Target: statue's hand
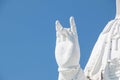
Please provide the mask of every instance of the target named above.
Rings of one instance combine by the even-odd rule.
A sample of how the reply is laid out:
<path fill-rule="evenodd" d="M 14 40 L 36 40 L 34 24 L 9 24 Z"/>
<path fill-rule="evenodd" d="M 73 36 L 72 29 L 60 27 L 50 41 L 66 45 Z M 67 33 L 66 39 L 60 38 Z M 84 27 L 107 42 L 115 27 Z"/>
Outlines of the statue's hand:
<path fill-rule="evenodd" d="M 76 28 L 75 24 L 74 19 L 72 16 L 70 19 L 70 24 L 71 28 L 63 28 L 59 21 L 57 19 L 56 24 L 56 37 L 57 35 L 56 42 L 55 55 L 57 63 L 60 69 L 61 68 L 70 68 L 74 67 L 79 66 L 80 54 L 80 50 L 78 41 L 78 37 Z"/>

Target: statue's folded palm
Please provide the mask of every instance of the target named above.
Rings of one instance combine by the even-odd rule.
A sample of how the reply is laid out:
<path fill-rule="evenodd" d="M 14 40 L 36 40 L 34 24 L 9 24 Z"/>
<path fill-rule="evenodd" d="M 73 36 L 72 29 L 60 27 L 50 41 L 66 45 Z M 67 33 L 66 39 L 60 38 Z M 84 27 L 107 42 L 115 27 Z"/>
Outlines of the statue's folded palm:
<path fill-rule="evenodd" d="M 70 21 L 71 28 L 63 28 L 61 24 L 60 25 L 59 21 L 56 21 L 56 33 L 57 37 L 56 42 L 55 55 L 57 63 L 60 69 L 65 69 L 74 67 L 79 66 L 80 54 L 80 50 L 79 46 L 77 33 L 75 24 L 73 16 L 72 18 L 71 16 Z"/>

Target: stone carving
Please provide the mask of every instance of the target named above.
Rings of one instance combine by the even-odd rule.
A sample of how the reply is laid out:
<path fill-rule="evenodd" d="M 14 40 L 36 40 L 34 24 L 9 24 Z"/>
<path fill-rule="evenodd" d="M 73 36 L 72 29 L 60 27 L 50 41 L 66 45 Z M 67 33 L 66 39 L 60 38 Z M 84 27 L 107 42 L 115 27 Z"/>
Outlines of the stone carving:
<path fill-rule="evenodd" d="M 79 45 L 77 31 L 74 19 L 73 17 L 70 17 L 70 28 L 63 28 L 63 27 L 57 19 L 56 24 L 56 37 L 57 35 L 56 42 L 55 55 L 56 61 L 58 65 L 59 76 L 58 80 L 120 80 L 120 0 L 116 0 L 116 15 L 115 19 L 108 22 L 108 23 L 103 30 L 100 35 L 92 51 L 91 55 L 85 68 L 85 70 L 82 70 L 79 63 L 80 59 L 80 47 Z"/>

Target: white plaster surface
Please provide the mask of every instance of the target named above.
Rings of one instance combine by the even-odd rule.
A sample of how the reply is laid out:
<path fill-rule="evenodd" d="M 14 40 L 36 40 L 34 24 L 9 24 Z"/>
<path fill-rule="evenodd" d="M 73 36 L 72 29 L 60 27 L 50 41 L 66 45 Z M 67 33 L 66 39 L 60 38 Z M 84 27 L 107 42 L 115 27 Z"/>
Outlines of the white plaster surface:
<path fill-rule="evenodd" d="M 91 55 L 85 68 L 85 70 L 82 70 L 79 63 L 80 59 L 80 48 L 78 40 L 77 31 L 74 19 L 73 17 L 70 17 L 70 28 L 63 28 L 63 27 L 57 19 L 56 24 L 56 42 L 55 55 L 56 61 L 58 65 L 59 76 L 58 80 L 120 80 L 120 0 L 116 0 L 116 16 L 114 20 L 109 21 L 101 33 L 94 47 L 93 48 Z"/>

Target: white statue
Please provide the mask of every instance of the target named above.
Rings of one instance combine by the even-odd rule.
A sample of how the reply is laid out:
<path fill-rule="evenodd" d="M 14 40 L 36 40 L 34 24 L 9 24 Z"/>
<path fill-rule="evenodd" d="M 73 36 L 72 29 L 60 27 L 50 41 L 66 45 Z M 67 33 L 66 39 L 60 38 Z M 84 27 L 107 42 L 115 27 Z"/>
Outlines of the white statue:
<path fill-rule="evenodd" d="M 59 79 L 57 80 L 120 80 L 120 0 L 116 0 L 117 9 L 116 10 L 116 18 L 113 20 L 109 21 L 105 28 L 101 33 L 92 51 L 91 55 L 87 64 L 85 68 L 85 70 L 82 70 L 79 63 L 80 59 L 80 49 L 78 39 L 77 32 L 75 24 L 74 19 L 72 16 L 70 19 L 70 28 L 63 28 L 59 21 L 57 19 L 56 24 L 56 36 L 57 34 L 56 44 L 55 55 L 57 63 L 59 68 L 58 67 L 59 75 Z"/>
<path fill-rule="evenodd" d="M 81 78 L 83 80 L 85 80 L 85 77 L 82 75 L 84 75 L 81 69 L 79 64 L 80 56 L 80 50 L 79 46 L 77 33 L 75 24 L 73 16 L 72 18 L 71 16 L 70 21 L 71 28 L 63 28 L 61 24 L 60 25 L 59 21 L 56 21 L 56 33 L 57 37 L 56 44 L 55 55 L 57 63 L 59 67 L 58 72 L 59 70 L 59 80 L 79 80 Z M 80 78 L 77 76 L 81 76 Z"/>

